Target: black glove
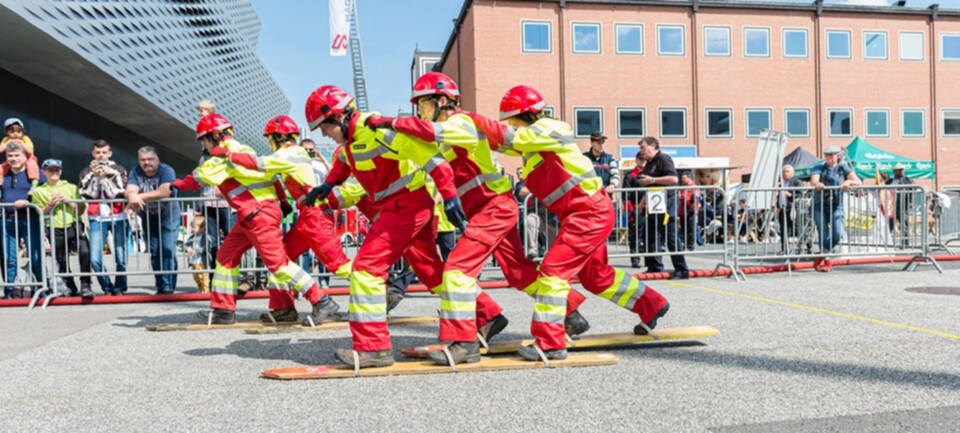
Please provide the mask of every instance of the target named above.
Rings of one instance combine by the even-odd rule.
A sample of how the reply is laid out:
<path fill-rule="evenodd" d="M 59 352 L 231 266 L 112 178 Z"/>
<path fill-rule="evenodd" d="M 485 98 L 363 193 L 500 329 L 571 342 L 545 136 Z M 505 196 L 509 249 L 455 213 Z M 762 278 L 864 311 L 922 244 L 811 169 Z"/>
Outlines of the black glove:
<path fill-rule="evenodd" d="M 447 217 L 448 221 L 456 227 L 462 230 L 466 230 L 467 222 L 465 214 L 460 201 L 458 197 L 454 197 L 443 201 L 443 205 L 444 211 Z"/>
<path fill-rule="evenodd" d="M 293 206 L 286 200 L 282 200 L 279 205 L 282 211 L 282 214 L 285 219 L 288 215 L 289 215 L 294 212 Z"/>
<path fill-rule="evenodd" d="M 316 201 L 325 199 L 329 194 L 334 186 L 325 182 L 320 185 L 314 188 L 306 195 L 305 202 L 306 206 L 315 206 Z"/>

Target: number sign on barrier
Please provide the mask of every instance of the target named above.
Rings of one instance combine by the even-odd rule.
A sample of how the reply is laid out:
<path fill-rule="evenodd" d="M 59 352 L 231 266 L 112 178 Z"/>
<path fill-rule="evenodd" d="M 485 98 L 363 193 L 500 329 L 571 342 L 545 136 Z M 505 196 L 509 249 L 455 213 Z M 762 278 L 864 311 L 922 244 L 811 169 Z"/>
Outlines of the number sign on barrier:
<path fill-rule="evenodd" d="M 647 208 L 649 214 L 662 214 L 667 213 L 666 198 L 666 191 L 661 188 L 649 190 L 646 194 Z"/>

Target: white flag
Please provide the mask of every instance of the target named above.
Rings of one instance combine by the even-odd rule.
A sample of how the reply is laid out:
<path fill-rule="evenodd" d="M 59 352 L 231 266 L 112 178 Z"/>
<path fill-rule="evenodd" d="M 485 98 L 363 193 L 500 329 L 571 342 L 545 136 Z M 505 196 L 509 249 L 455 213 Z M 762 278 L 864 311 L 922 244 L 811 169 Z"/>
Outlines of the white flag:
<path fill-rule="evenodd" d="M 330 40 L 331 38 L 330 53 L 331 56 L 345 56 L 348 46 L 349 18 L 350 9 L 354 0 L 329 0 L 330 30 Z"/>

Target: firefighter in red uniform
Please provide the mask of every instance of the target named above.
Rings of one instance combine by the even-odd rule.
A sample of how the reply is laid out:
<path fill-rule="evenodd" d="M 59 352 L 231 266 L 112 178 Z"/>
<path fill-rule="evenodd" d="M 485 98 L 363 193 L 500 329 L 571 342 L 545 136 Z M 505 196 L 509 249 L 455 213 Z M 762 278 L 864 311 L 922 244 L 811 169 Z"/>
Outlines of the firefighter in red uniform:
<path fill-rule="evenodd" d="M 286 255 L 291 258 L 299 257 L 309 248 L 314 252 L 321 263 L 336 275 L 345 278 L 349 275 L 351 264 L 345 254 L 336 233 L 332 215 L 325 215 L 321 208 L 304 205 L 305 195 L 318 184 L 310 162 L 310 157 L 303 148 L 298 145 L 299 127 L 293 119 L 285 115 L 280 115 L 268 120 L 263 133 L 268 140 L 274 153 L 261 158 L 249 153 L 234 153 L 221 145 L 211 151 L 212 156 L 223 157 L 247 169 L 263 172 L 270 176 L 281 175 L 285 187 L 297 204 L 299 214 L 294 225 L 283 239 Z M 262 322 L 294 322 L 298 320 L 294 294 L 290 287 L 279 282 L 271 275 L 268 284 L 270 291 L 270 312 L 261 315 Z M 311 325 L 338 318 L 339 305 L 323 291 L 322 296 L 313 306 L 311 315 L 303 324 Z"/>
<path fill-rule="evenodd" d="M 473 113 L 474 121 L 486 135 L 491 146 L 506 154 L 523 157 L 523 172 L 527 187 L 560 221 L 560 232 L 541 263 L 531 331 L 536 340 L 534 344 L 520 349 L 519 354 L 529 360 L 566 358 L 564 331 L 564 308 L 572 277 L 576 275 L 587 290 L 639 315 L 641 323 L 634 328 L 635 334 L 647 334 L 670 308 L 667 299 L 632 276 L 608 265 L 606 241 L 613 228 L 615 217 L 614 207 L 591 163 L 579 150 L 570 125 L 542 115 L 545 101 L 536 90 L 527 86 L 518 86 L 509 90 L 500 102 L 500 120 L 507 120 L 509 127 Z"/>
<path fill-rule="evenodd" d="M 237 223 L 221 244 L 216 257 L 217 263 L 211 287 L 211 312 L 204 311 L 199 314 L 200 318 L 219 324 L 235 323 L 236 299 L 240 276 L 239 269 L 244 252 L 252 246 L 256 249 L 268 270 L 279 283 L 292 286 L 296 290 L 308 289 L 305 297 L 314 304 L 320 300 L 321 293 L 315 280 L 284 253 L 280 223 L 282 213 L 277 201 L 277 188 L 283 189 L 270 175 L 238 166 L 221 157 L 211 157 L 185 178 L 173 181 L 171 186 L 183 190 L 197 190 L 202 184 L 217 187 L 228 202 L 237 212 Z M 212 113 L 201 118 L 196 129 L 198 140 L 202 140 L 204 148 L 212 154 L 222 152 L 221 147 L 232 153 L 254 154 L 253 149 L 234 140 L 231 123 L 220 114 Z"/>
<path fill-rule="evenodd" d="M 407 117 L 396 119 L 385 117 L 367 117 L 366 125 L 377 128 L 387 128 L 437 144 L 454 171 L 454 182 L 468 218 L 467 228 L 446 261 L 443 276 L 444 285 L 441 294 L 444 302 L 457 302 L 454 297 L 474 292 L 478 276 L 491 253 L 500 265 L 509 283 L 533 296 L 538 287 L 538 271 L 536 263 L 525 257 L 516 224 L 520 212 L 511 193 L 511 181 L 500 172 L 485 138 L 478 134 L 472 119 L 459 108 L 459 92 L 454 80 L 441 73 L 431 72 L 420 77 L 414 85 L 411 102 L 417 104 L 419 117 Z M 447 347 L 448 351 L 436 351 L 428 354 L 437 364 L 448 364 L 447 352 L 454 363 L 480 361 L 479 345 L 455 343 Z M 571 289 L 567 303 L 566 331 L 571 337 L 585 332 L 590 326 L 577 310 L 584 297 Z M 501 314 L 496 320 L 507 321 Z"/>
<path fill-rule="evenodd" d="M 465 217 L 453 181 L 453 172 L 436 147 L 421 140 L 375 130 L 365 126 L 363 121 L 370 115 L 356 111 L 352 96 L 335 86 L 322 86 L 308 96 L 305 112 L 311 129 L 321 128 L 323 134 L 343 146 L 325 182 L 310 192 L 307 202 L 327 197 L 333 186 L 341 184 L 352 173 L 378 207 L 378 214 L 355 258 L 351 275 L 349 315 L 354 349 L 338 349 L 334 354 L 342 363 L 364 367 L 381 367 L 394 363 L 386 318 L 386 292 L 385 281 L 389 267 L 403 255 L 422 282 L 436 292 L 443 286 L 443 266 L 434 244 L 436 225 L 433 215 L 433 200 L 424 186 L 425 172 L 432 177 L 444 202 L 444 210 L 451 222 L 462 228 L 465 224 Z M 499 310 L 498 306 L 487 307 L 486 303 L 495 303 L 484 293 L 477 294 L 475 288 L 472 294 L 457 294 L 456 302 L 441 302 L 440 339 L 444 341 L 472 343 L 477 340 L 477 319 L 475 310 L 486 311 Z"/>

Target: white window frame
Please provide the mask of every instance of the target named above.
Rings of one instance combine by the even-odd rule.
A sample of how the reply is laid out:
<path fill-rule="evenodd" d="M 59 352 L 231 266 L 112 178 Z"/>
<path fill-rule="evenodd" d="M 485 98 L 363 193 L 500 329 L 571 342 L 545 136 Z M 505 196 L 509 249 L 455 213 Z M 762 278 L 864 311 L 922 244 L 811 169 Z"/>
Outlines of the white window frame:
<path fill-rule="evenodd" d="M 554 106 L 545 106 L 542 111 L 544 114 L 552 118 L 556 118 L 556 110 Z"/>
<path fill-rule="evenodd" d="M 899 43 L 899 59 L 902 61 L 925 61 L 925 32 L 919 31 L 900 31 L 898 35 Z M 920 35 L 921 40 L 920 41 L 921 45 L 920 50 L 920 58 L 905 58 L 903 54 L 905 50 L 904 49 L 904 43 L 903 36 L 906 35 Z"/>
<path fill-rule="evenodd" d="M 572 111 L 573 113 L 573 124 L 575 136 L 577 138 L 589 138 L 593 131 L 586 131 L 584 134 L 577 130 L 578 126 L 578 120 L 577 115 L 579 112 L 590 111 L 595 111 L 599 112 L 599 128 L 602 134 L 603 133 L 604 119 L 604 112 L 603 107 L 597 106 L 574 106 Z"/>
<path fill-rule="evenodd" d="M 641 23 L 619 22 L 614 22 L 614 29 L 615 55 L 644 55 L 645 51 L 645 42 L 644 25 Z M 620 47 L 619 30 L 620 27 L 635 27 L 640 29 L 640 52 L 625 51 L 621 51 Z"/>
<path fill-rule="evenodd" d="M 642 138 L 647 135 L 647 130 L 646 126 L 647 120 L 646 110 L 645 107 L 635 107 L 629 106 L 627 107 L 617 107 L 616 109 L 617 115 L 616 119 L 617 125 L 617 138 Z M 641 112 L 643 117 L 643 121 L 642 128 L 643 130 L 641 135 L 627 135 L 621 134 L 621 120 L 620 113 L 623 111 L 637 111 Z"/>
<path fill-rule="evenodd" d="M 688 107 L 658 107 L 658 136 L 662 139 L 685 139 L 689 134 L 689 124 Z M 667 136 L 663 134 L 662 115 L 663 111 L 679 111 L 683 113 L 683 135 L 671 135 Z"/>
<path fill-rule="evenodd" d="M 828 133 L 828 137 L 851 137 L 855 135 L 855 126 L 854 109 L 851 107 L 828 107 L 826 110 L 826 117 L 825 119 Z M 832 123 L 830 119 L 830 112 L 849 112 L 850 118 L 849 124 L 850 126 L 850 130 L 848 134 L 833 134 L 832 129 Z"/>
<path fill-rule="evenodd" d="M 900 108 L 900 136 L 903 138 L 926 138 L 926 109 L 922 108 Z M 905 130 L 905 114 L 910 113 L 917 113 L 918 111 L 921 115 L 921 132 L 919 135 L 915 134 L 907 134 Z"/>
<path fill-rule="evenodd" d="M 675 56 L 682 57 L 686 56 L 686 24 L 657 24 L 656 31 L 657 29 L 657 56 Z M 660 30 L 664 28 L 678 28 L 681 30 L 680 53 L 664 53 L 661 49 L 661 37 Z"/>
<path fill-rule="evenodd" d="M 852 30 L 848 29 L 826 29 L 824 38 L 826 58 L 829 59 L 852 59 L 852 47 L 853 43 L 852 38 Z M 830 55 L 830 33 L 845 33 L 848 37 L 848 53 L 846 56 L 842 56 Z"/>
<path fill-rule="evenodd" d="M 809 58 L 809 33 L 809 29 L 805 28 L 782 28 L 782 58 Z M 786 54 L 787 46 L 786 39 L 787 33 L 802 33 L 804 36 L 804 55 L 796 55 Z"/>
<path fill-rule="evenodd" d="M 742 28 L 743 40 L 743 53 L 744 57 L 763 58 L 771 58 L 771 36 L 772 32 L 770 27 L 745 26 Z M 748 41 L 747 33 L 753 31 L 761 31 L 766 33 L 766 54 L 749 54 L 747 49 Z"/>
<path fill-rule="evenodd" d="M 783 109 L 784 131 L 787 132 L 791 137 L 802 138 L 807 138 L 811 137 L 811 109 L 807 108 L 793 107 L 786 107 Z M 807 133 L 804 135 L 796 135 L 789 132 L 789 125 L 788 114 L 791 112 L 805 112 L 806 116 L 806 127 Z"/>
<path fill-rule="evenodd" d="M 889 60 L 889 32 L 884 30 L 863 30 L 861 34 L 862 40 L 862 58 L 865 60 Z M 884 46 L 884 57 L 874 57 L 868 56 L 867 52 L 867 48 L 868 34 L 883 34 L 885 43 Z"/>
<path fill-rule="evenodd" d="M 541 53 L 548 54 L 553 52 L 552 35 L 552 21 L 536 20 L 521 20 L 521 53 Z M 525 44 L 526 36 L 526 24 L 546 24 L 548 32 L 548 47 L 546 50 L 534 49 L 527 49 Z"/>
<path fill-rule="evenodd" d="M 773 109 L 769 107 L 748 107 L 744 109 L 744 116 L 745 136 L 749 138 L 759 137 L 760 133 L 751 135 L 750 132 L 750 118 L 749 114 L 752 112 L 766 112 L 769 117 L 769 122 L 768 129 L 774 130 L 773 115 Z"/>
<path fill-rule="evenodd" d="M 947 138 L 955 138 L 960 137 L 960 134 L 946 134 L 945 122 L 948 112 L 952 112 L 959 121 L 960 119 L 960 108 L 942 108 L 941 111 L 941 133 L 942 137 Z M 953 118 L 954 116 L 950 117 Z"/>
<path fill-rule="evenodd" d="M 947 37 L 955 37 L 960 38 L 960 33 L 954 32 L 940 32 L 940 50 L 939 56 L 941 61 L 950 62 L 956 61 L 960 61 L 960 57 L 954 58 L 944 58 L 944 39 Z"/>
<path fill-rule="evenodd" d="M 732 28 L 729 26 L 705 25 L 702 29 L 703 34 L 704 56 L 707 57 L 732 57 Z M 708 45 L 707 33 L 711 30 L 725 30 L 727 34 L 727 44 L 726 53 L 720 54 L 711 54 L 709 51 L 709 43 Z"/>
<path fill-rule="evenodd" d="M 598 21 L 571 21 L 570 26 L 570 36 L 571 54 L 602 54 L 602 23 Z M 597 51 L 587 50 L 577 50 L 576 45 L 576 27 L 589 27 L 596 28 L 597 32 Z"/>
<path fill-rule="evenodd" d="M 886 108 L 864 108 L 864 136 L 869 137 L 890 137 L 890 109 Z M 886 134 L 871 134 L 869 130 L 869 113 L 882 113 L 886 114 Z"/>
<path fill-rule="evenodd" d="M 729 139 L 734 137 L 734 111 L 732 107 L 709 107 L 704 109 L 704 134 L 707 139 Z M 729 130 L 727 134 L 721 135 L 711 135 L 709 131 L 710 115 L 713 112 L 727 112 L 729 115 Z"/>

